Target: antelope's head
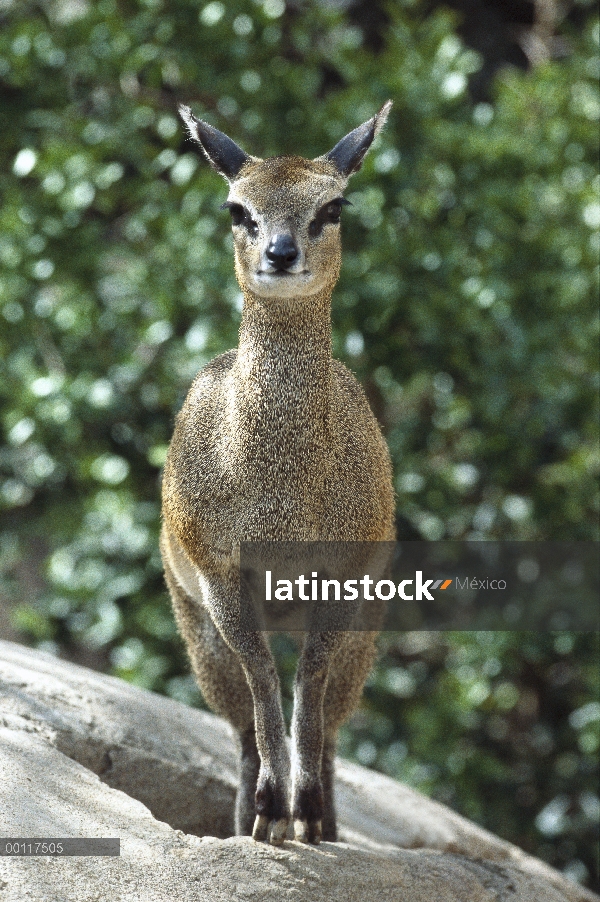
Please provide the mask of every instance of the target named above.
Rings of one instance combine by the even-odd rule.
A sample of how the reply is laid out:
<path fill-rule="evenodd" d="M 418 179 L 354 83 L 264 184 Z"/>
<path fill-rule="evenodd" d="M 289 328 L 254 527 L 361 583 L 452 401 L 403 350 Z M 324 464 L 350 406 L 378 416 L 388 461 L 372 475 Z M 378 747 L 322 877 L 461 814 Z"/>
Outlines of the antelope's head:
<path fill-rule="evenodd" d="M 348 203 L 343 194 L 351 175 L 358 170 L 374 138 L 386 121 L 391 105 L 389 100 L 376 115 L 346 135 L 327 153 L 313 160 L 295 156 L 280 156 L 262 159 L 249 155 L 226 135 L 193 115 L 189 107 L 180 106 L 179 111 L 193 141 L 198 145 L 213 167 L 229 183 L 229 195 L 223 206 L 231 215 L 235 249 L 235 268 L 240 287 L 259 297 L 285 298 L 312 295 L 332 288 L 338 278 L 341 259 L 340 218 L 343 206 Z"/>

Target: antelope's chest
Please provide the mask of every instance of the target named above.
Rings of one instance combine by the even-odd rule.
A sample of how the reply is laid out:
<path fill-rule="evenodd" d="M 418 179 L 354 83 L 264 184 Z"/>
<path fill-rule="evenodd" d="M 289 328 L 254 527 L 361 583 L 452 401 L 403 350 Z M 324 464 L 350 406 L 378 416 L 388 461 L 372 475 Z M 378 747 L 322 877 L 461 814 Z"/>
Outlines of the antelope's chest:
<path fill-rule="evenodd" d="M 319 538 L 325 503 L 324 486 L 333 461 L 331 453 L 309 436 L 297 434 L 278 444 L 276 437 L 268 446 L 246 449 L 237 457 L 237 464 L 230 477 L 236 481 L 237 490 L 234 494 L 237 508 L 236 527 L 240 540 L 285 540 L 310 541 Z"/>

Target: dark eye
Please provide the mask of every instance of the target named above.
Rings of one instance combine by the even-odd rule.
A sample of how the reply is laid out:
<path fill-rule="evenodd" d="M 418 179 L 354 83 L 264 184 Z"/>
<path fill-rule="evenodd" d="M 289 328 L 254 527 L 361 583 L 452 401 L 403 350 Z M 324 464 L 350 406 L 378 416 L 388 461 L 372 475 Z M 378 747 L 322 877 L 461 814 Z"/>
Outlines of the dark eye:
<path fill-rule="evenodd" d="M 325 205 L 319 210 L 316 217 L 309 225 L 309 235 L 316 238 L 321 232 L 325 223 L 336 224 L 340 223 L 341 210 L 343 205 L 347 205 L 351 203 L 343 198 L 336 198 Z"/>
<path fill-rule="evenodd" d="M 339 223 L 341 214 L 341 206 L 342 206 L 340 201 L 332 201 L 324 207 L 326 220 L 331 223 Z"/>
<path fill-rule="evenodd" d="M 233 225 L 236 226 L 243 225 L 254 238 L 258 233 L 258 224 L 250 216 L 247 210 L 240 204 L 233 202 L 226 202 L 221 205 L 221 209 L 228 209 L 230 213 Z"/>
<path fill-rule="evenodd" d="M 244 208 L 240 205 L 234 204 L 229 207 L 229 211 L 231 216 L 232 222 L 234 225 L 238 225 L 242 223 L 244 219 Z"/>
<path fill-rule="evenodd" d="M 221 209 L 228 209 L 232 220 L 233 225 L 239 225 L 243 222 L 245 215 L 244 207 L 240 204 L 230 202 L 226 202 L 221 205 Z"/>

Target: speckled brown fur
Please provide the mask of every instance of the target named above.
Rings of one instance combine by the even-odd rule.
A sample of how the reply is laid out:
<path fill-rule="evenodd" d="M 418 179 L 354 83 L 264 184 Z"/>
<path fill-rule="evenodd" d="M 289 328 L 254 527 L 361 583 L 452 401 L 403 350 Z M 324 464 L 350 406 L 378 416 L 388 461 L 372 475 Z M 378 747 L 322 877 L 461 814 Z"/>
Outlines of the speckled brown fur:
<path fill-rule="evenodd" d="M 299 157 L 276 157 L 264 161 L 247 155 L 229 139 L 181 108 L 182 118 L 212 165 L 227 179 L 234 223 L 235 271 L 245 298 L 238 349 L 214 359 L 196 378 L 178 416 L 164 472 L 161 550 L 174 610 L 200 686 L 209 705 L 230 721 L 241 739 L 242 780 L 236 806 L 236 830 L 276 844 L 283 842 L 292 815 L 296 840 L 312 842 L 336 837 L 333 797 L 333 760 L 337 730 L 357 705 L 374 656 L 374 632 L 308 633 L 298 660 L 292 728 L 291 809 L 288 800 L 290 770 L 278 679 L 265 633 L 241 632 L 234 616 L 239 607 L 239 543 L 260 540 L 388 541 L 394 538 L 391 467 L 387 448 L 362 390 L 350 372 L 331 356 L 331 294 L 339 274 L 342 247 L 336 217 L 343 190 L 387 116 L 388 105 L 374 118 L 349 134 L 329 153 L 312 162 Z"/>

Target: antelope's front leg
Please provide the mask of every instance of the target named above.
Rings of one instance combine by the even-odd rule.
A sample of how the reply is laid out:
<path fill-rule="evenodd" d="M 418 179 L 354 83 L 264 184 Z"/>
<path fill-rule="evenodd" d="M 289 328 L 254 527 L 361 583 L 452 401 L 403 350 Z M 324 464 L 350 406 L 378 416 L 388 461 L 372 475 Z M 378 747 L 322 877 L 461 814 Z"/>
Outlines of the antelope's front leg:
<path fill-rule="evenodd" d="M 256 739 L 261 761 L 256 790 L 256 815 L 252 835 L 255 840 L 269 841 L 275 845 L 281 845 L 285 840 L 290 817 L 288 790 L 290 764 L 285 738 L 285 728 L 281 704 L 280 686 L 272 656 L 262 634 L 251 634 L 252 642 L 245 641 L 248 648 L 248 657 L 244 651 L 242 662 L 254 701 Z"/>
<path fill-rule="evenodd" d="M 270 840 L 271 844 L 280 845 L 285 839 L 290 818 L 288 795 L 290 766 L 285 737 L 285 726 L 282 709 L 280 685 L 273 658 L 265 636 L 261 631 L 245 629 L 240 622 L 240 617 L 232 614 L 231 594 L 240 591 L 233 585 L 226 587 L 214 583 L 210 585 L 206 603 L 213 619 L 225 641 L 240 661 L 253 697 L 256 743 L 261 761 L 256 790 L 256 815 L 252 835 L 255 840 Z"/>
<path fill-rule="evenodd" d="M 308 633 L 299 661 L 296 675 L 292 727 L 292 811 L 295 839 L 301 842 L 318 844 L 322 837 L 322 822 L 324 801 L 321 774 L 324 734 L 324 701 L 331 660 L 344 638 L 343 633 L 337 632 Z"/>

